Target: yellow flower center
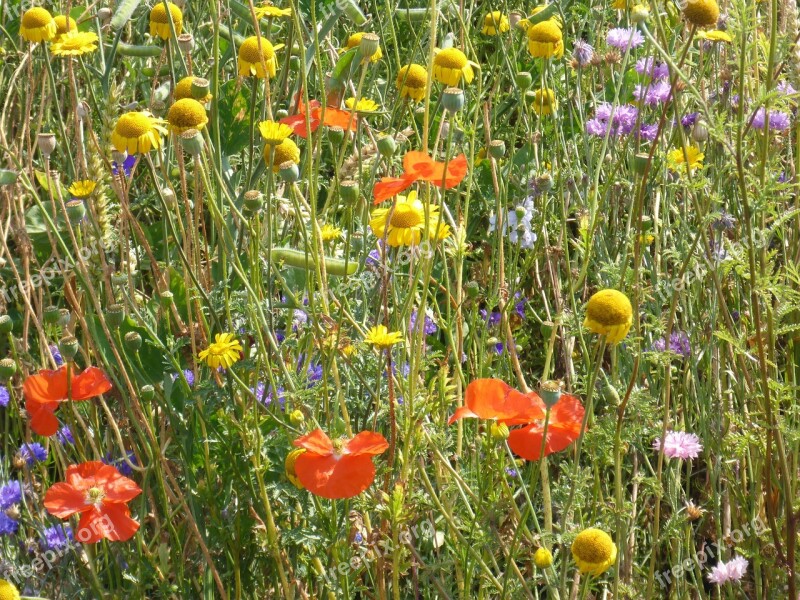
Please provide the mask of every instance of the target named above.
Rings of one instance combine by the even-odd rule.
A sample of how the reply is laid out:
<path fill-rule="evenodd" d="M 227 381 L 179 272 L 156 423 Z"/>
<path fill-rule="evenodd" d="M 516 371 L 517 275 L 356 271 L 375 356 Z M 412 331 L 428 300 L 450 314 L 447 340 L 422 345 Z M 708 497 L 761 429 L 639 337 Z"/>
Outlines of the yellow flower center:
<path fill-rule="evenodd" d="M 415 209 L 412 205 L 406 204 L 397 204 L 394 209 L 389 223 L 394 227 L 401 228 L 411 228 L 417 226 L 422 223 L 423 217 L 419 210 Z"/>
<path fill-rule="evenodd" d="M 502 13 L 499 11 L 493 11 L 486 15 L 484 19 L 484 26 L 490 26 L 499 27 L 501 23 L 502 17 Z"/>
<path fill-rule="evenodd" d="M 87 491 L 86 498 L 87 503 L 95 505 L 100 504 L 106 495 L 105 491 L 101 488 L 96 487 L 92 487 Z"/>
<path fill-rule="evenodd" d="M 22 18 L 22 26 L 29 29 L 45 27 L 54 19 L 46 9 L 39 7 L 34 7 L 25 12 Z"/>
<path fill-rule="evenodd" d="M 20 594 L 17 588 L 11 582 L 1 579 L 0 580 L 0 600 L 20 600 Z"/>
<path fill-rule="evenodd" d="M 73 18 L 69 17 L 69 23 L 69 27 L 67 27 L 67 22 L 68 17 L 64 15 L 58 15 L 53 18 L 56 24 L 58 35 L 62 34 L 67 33 L 67 31 L 77 31 L 77 23 Z"/>
<path fill-rule="evenodd" d="M 119 135 L 125 138 L 134 139 L 146 134 L 152 130 L 152 122 L 150 117 L 144 112 L 130 112 L 121 116 L 116 126 L 116 130 Z"/>
<path fill-rule="evenodd" d="M 556 43 L 562 40 L 562 32 L 558 25 L 554 20 L 550 19 L 537 24 L 529 28 L 527 32 L 528 39 L 531 41 L 543 43 Z"/>
<path fill-rule="evenodd" d="M 397 85 L 400 86 L 404 85 L 410 88 L 425 88 L 427 84 L 427 70 L 419 64 L 411 64 L 402 67 L 399 71 L 397 79 Z"/>
<path fill-rule="evenodd" d="M 576 557 L 586 562 L 595 564 L 607 562 L 611 557 L 613 549 L 613 542 L 608 534 L 598 529 L 590 528 L 580 533 L 576 538 L 572 546 L 572 551 Z"/>
<path fill-rule="evenodd" d="M 605 326 L 616 326 L 625 324 L 631 321 L 632 313 L 632 307 L 628 298 L 618 290 L 606 289 L 598 292 L 591 297 L 587 306 L 587 314 L 588 318 Z"/>
<path fill-rule="evenodd" d="M 180 100 L 186 98 L 192 98 L 192 82 L 194 78 L 193 76 L 187 76 L 182 79 L 176 84 L 174 94 L 176 100 Z"/>
<path fill-rule="evenodd" d="M 170 23 L 169 21 L 164 3 L 159 0 L 159 3 L 154 6 L 150 13 L 150 21 L 155 23 L 164 24 Z M 167 5 L 171 14 L 173 22 L 177 24 L 180 21 L 182 21 L 182 11 L 178 6 L 168 1 Z"/>
<path fill-rule="evenodd" d="M 174 103 L 170 108 L 168 114 L 168 120 L 172 126 L 184 128 L 196 128 L 207 123 L 207 118 L 205 108 L 197 101 L 191 98 L 184 98 Z"/>
<path fill-rule="evenodd" d="M 554 103 L 555 99 L 554 92 L 549 89 L 541 89 L 536 91 L 534 100 L 535 104 L 541 107 L 549 107 Z"/>
<path fill-rule="evenodd" d="M 359 46 L 362 38 L 365 32 L 358 32 L 349 36 L 346 44 L 346 48 L 350 49 Z"/>
<path fill-rule="evenodd" d="M 261 37 L 261 53 L 259 52 L 258 39 L 255 35 L 245 40 L 239 50 L 239 57 L 250 63 L 260 63 L 263 55 L 264 60 L 268 60 L 274 57 L 274 49 L 271 43 L 265 38 Z"/>
<path fill-rule="evenodd" d="M 434 62 L 437 66 L 459 70 L 465 67 L 468 62 L 466 55 L 461 51 L 455 48 L 449 48 L 440 51 L 435 57 Z"/>
<path fill-rule="evenodd" d="M 300 154 L 299 149 L 295 143 L 290 139 L 287 138 L 277 146 L 274 146 L 274 153 L 272 163 L 274 165 L 280 165 L 288 161 L 296 163 L 299 161 Z M 265 158 L 269 160 L 269 154 L 267 150 L 265 153 Z"/>
<path fill-rule="evenodd" d="M 97 40 L 96 34 L 89 32 L 80 32 L 75 29 L 71 29 L 68 33 L 63 33 L 58 39 L 58 51 L 62 53 L 66 51 L 89 51 L 94 50 Z M 52 51 L 56 52 L 55 47 Z"/>
<path fill-rule="evenodd" d="M 332 444 L 335 456 L 341 456 L 344 450 L 346 441 L 340 438 L 338 439 L 332 440 Z"/>

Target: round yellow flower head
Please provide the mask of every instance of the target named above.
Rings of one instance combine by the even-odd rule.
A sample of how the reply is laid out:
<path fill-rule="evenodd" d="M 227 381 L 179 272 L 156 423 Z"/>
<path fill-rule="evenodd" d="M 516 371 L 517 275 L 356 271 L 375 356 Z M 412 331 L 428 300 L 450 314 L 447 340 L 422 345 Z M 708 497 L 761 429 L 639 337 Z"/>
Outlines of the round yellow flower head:
<path fill-rule="evenodd" d="M 51 15 L 46 9 L 39 7 L 35 7 L 26 11 L 23 15 L 21 20 L 20 31 L 21 36 L 27 41 L 33 42 L 51 41 L 57 34 L 57 24 Z"/>
<path fill-rule="evenodd" d="M 215 334 L 215 341 L 209 344 L 208 348 L 200 352 L 198 356 L 200 360 L 206 362 L 210 368 L 215 369 L 222 367 L 227 369 L 240 360 L 243 349 L 240 342 L 231 333 Z"/>
<path fill-rule="evenodd" d="M 8 581 L 0 578 L 0 600 L 20 600 L 20 594 L 18 590 L 15 585 Z"/>
<path fill-rule="evenodd" d="M 180 8 L 172 2 L 166 2 L 166 6 L 162 0 L 159 0 L 150 11 L 150 36 L 157 37 L 167 41 L 171 37 L 170 16 L 174 26 L 176 36 L 180 35 L 182 31 L 183 14 Z"/>
<path fill-rule="evenodd" d="M 551 552 L 547 548 L 541 547 L 536 550 L 533 559 L 534 563 L 538 568 L 542 569 L 549 568 L 553 563 L 553 557 Z"/>
<path fill-rule="evenodd" d="M 558 59 L 562 57 L 564 52 L 562 31 L 558 22 L 553 19 L 549 19 L 531 26 L 527 29 L 528 49 L 532 57 L 537 57 L 548 58 L 553 57 Z"/>
<path fill-rule="evenodd" d="M 369 330 L 365 338 L 365 342 L 374 346 L 380 349 L 384 349 L 389 348 L 395 344 L 404 342 L 401 332 L 389 332 L 387 327 L 383 325 L 376 325 Z"/>
<path fill-rule="evenodd" d="M 264 152 L 264 158 L 266 162 L 272 166 L 273 172 L 278 172 L 282 164 L 289 162 L 298 164 L 300 160 L 300 150 L 293 140 L 286 138 L 279 145 L 273 145 L 266 144 Z M 274 148 L 274 154 L 270 157 L 270 150 L 272 148 Z M 273 162 L 269 162 L 271 157 Z"/>
<path fill-rule="evenodd" d="M 77 31 L 78 26 L 76 21 L 72 17 L 68 17 L 64 15 L 57 15 L 53 17 L 56 24 L 56 35 L 54 40 L 56 40 L 62 35 L 70 31 Z"/>
<path fill-rule="evenodd" d="M 192 91 L 192 84 L 195 77 L 191 76 L 188 76 L 183 78 L 175 85 L 174 96 L 175 101 L 187 98 L 194 98 Z M 211 101 L 213 98 L 212 94 L 208 93 L 204 98 L 195 99 L 204 104 Z"/>
<path fill-rule="evenodd" d="M 732 43 L 733 39 L 731 35 L 724 31 L 716 30 L 710 30 L 708 31 L 701 31 L 696 34 L 698 38 L 712 42 L 719 42 Z"/>
<path fill-rule="evenodd" d="M 176 133 L 181 133 L 190 129 L 201 131 L 209 121 L 205 109 L 201 103 L 191 98 L 185 98 L 175 102 L 170 108 L 168 112 L 168 119 L 170 126 L 170 130 Z"/>
<path fill-rule="evenodd" d="M 69 187 L 68 190 L 72 197 L 80 199 L 84 199 L 90 196 L 96 187 L 96 182 L 89 180 L 74 181 Z"/>
<path fill-rule="evenodd" d="M 306 451 L 304 448 L 296 448 L 288 453 L 285 460 L 285 471 L 287 478 L 294 486 L 303 490 L 303 486 L 296 474 L 295 465 L 297 458 Z"/>
<path fill-rule="evenodd" d="M 260 38 L 260 51 L 259 48 L 259 38 L 256 36 L 252 36 L 245 39 L 239 49 L 238 56 L 238 72 L 240 76 L 254 76 L 260 79 L 272 77 L 276 76 L 277 66 L 277 59 L 274 48 L 270 41 L 265 38 Z"/>
<path fill-rule="evenodd" d="M 474 79 L 474 71 L 466 56 L 460 49 L 453 48 L 437 50 L 434 60 L 433 75 L 434 79 L 448 86 L 458 86 L 462 77 L 468 85 Z"/>
<path fill-rule="evenodd" d="M 158 149 L 161 145 L 162 141 L 160 136 L 166 134 L 166 130 L 162 125 L 166 122 L 162 119 L 156 118 L 149 113 L 142 111 L 123 114 L 117 122 L 112 133 L 112 143 L 117 151 L 131 154 L 148 152 L 153 148 Z"/>
<path fill-rule="evenodd" d="M 571 549 L 572 554 L 580 573 L 599 576 L 615 563 L 617 556 L 617 548 L 610 536 L 602 530 L 595 528 L 589 528 L 579 533 L 573 542 Z"/>
<path fill-rule="evenodd" d="M 62 57 L 69 56 L 81 56 L 96 51 L 98 42 L 98 36 L 93 32 L 81 32 L 76 29 L 73 29 L 68 32 L 56 37 L 52 43 L 50 48 L 53 55 Z"/>
<path fill-rule="evenodd" d="M 615 344 L 625 338 L 632 324 L 633 309 L 630 301 L 625 294 L 613 289 L 604 289 L 594 294 L 590 299 L 587 305 L 584 326 L 594 333 L 601 335 L 605 335 L 608 343 Z"/>
<path fill-rule="evenodd" d="M 358 32 L 349 36 L 346 42 L 345 46 L 342 50 L 342 52 L 355 48 L 360 46 L 362 39 L 366 32 Z M 374 63 L 378 61 L 382 58 L 382 52 L 379 46 L 378 48 L 370 57 L 370 61 Z"/>
<path fill-rule="evenodd" d="M 510 27 L 509 19 L 500 11 L 494 11 L 487 14 L 484 19 L 482 30 L 481 32 L 485 35 L 496 36 L 502 33 L 509 31 Z"/>
<path fill-rule="evenodd" d="M 399 69 L 396 81 L 396 86 L 398 89 L 401 97 L 409 97 L 416 101 L 421 101 L 425 96 L 428 84 L 428 77 L 427 70 L 420 65 L 412 63 L 404 66 Z"/>
<path fill-rule="evenodd" d="M 688 0 L 683 11 L 684 16 L 689 23 L 698 27 L 715 27 L 719 18 L 720 11 L 716 0 Z"/>
<path fill-rule="evenodd" d="M 532 104 L 532 108 L 539 116 L 551 115 L 557 106 L 555 95 L 553 90 L 548 88 L 539 88 L 534 94 L 534 99 Z"/>

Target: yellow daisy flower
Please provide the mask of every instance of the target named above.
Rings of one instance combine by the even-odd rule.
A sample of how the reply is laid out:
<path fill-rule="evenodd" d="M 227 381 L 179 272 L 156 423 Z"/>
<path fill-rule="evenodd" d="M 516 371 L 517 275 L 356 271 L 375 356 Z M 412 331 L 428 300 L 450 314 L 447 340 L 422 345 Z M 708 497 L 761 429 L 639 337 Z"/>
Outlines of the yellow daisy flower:
<path fill-rule="evenodd" d="M 720 11 L 716 0 L 688 0 L 683 10 L 683 15 L 689 23 L 698 27 L 715 27 L 719 18 Z"/>
<path fill-rule="evenodd" d="M 117 151 L 131 154 L 148 152 L 153 148 L 157 149 L 162 145 L 161 135 L 165 135 L 167 132 L 163 125 L 167 123 L 162 119 L 157 118 L 148 112 L 130 112 L 123 115 L 118 120 L 112 133 L 112 144 Z"/>
<path fill-rule="evenodd" d="M 268 145 L 274 145 L 276 146 L 280 144 L 294 132 L 291 127 L 285 124 L 269 120 L 264 120 L 259 125 L 259 130 L 263 138 Z"/>
<path fill-rule="evenodd" d="M 553 57 L 557 59 L 561 58 L 564 52 L 563 41 L 563 35 L 559 23 L 553 19 L 549 19 L 531 26 L 527 29 L 528 49 L 532 57 L 537 57 L 548 58 Z"/>
<path fill-rule="evenodd" d="M 267 17 L 286 17 L 291 16 L 291 8 L 282 9 L 275 6 L 270 2 L 268 2 L 263 5 L 255 8 L 256 18 L 261 19 Z"/>
<path fill-rule="evenodd" d="M 174 92 L 175 101 L 187 98 L 193 98 L 192 88 L 193 80 L 196 78 L 192 76 L 188 76 L 183 78 L 176 84 Z M 214 97 L 209 92 L 206 96 L 197 100 L 204 104 L 211 101 Z"/>
<path fill-rule="evenodd" d="M 176 4 L 159 0 L 151 10 L 149 19 L 150 23 L 150 36 L 157 37 L 167 41 L 171 37 L 170 18 L 171 17 L 175 30 L 176 36 L 180 35 L 182 31 L 183 15 L 182 11 Z"/>
<path fill-rule="evenodd" d="M 68 190 L 72 197 L 82 199 L 89 197 L 96 187 L 96 182 L 89 180 L 80 180 L 72 183 L 68 189 Z"/>
<path fill-rule="evenodd" d="M 548 88 L 540 88 L 534 94 L 534 99 L 532 104 L 532 108 L 537 115 L 543 116 L 552 114 L 557 107 L 555 95 L 553 90 Z"/>
<path fill-rule="evenodd" d="M 201 131 L 209 121 L 204 106 L 199 102 L 191 98 L 185 98 L 175 102 L 170 108 L 168 112 L 167 118 L 170 125 L 170 130 L 178 134 L 191 129 Z"/>
<path fill-rule="evenodd" d="M 630 301 L 625 294 L 613 289 L 603 289 L 592 296 L 587 304 L 585 319 L 583 325 L 592 332 L 601 335 L 605 335 L 608 343 L 615 344 L 625 338 L 632 324 L 633 309 Z"/>
<path fill-rule="evenodd" d="M 618 10 L 625 10 L 629 8 L 629 4 L 628 0 L 614 0 L 613 5 L 612 3 L 612 8 Z"/>
<path fill-rule="evenodd" d="M 468 85 L 474 79 L 474 72 L 472 67 L 466 56 L 462 51 L 455 48 L 449 48 L 445 49 L 437 49 L 434 60 L 433 75 L 434 79 L 448 86 L 458 86 L 462 77 Z"/>
<path fill-rule="evenodd" d="M 254 76 L 260 79 L 272 77 L 276 76 L 277 66 L 277 58 L 275 52 L 275 48 L 267 38 L 260 38 L 260 51 L 259 48 L 259 38 L 256 36 L 251 36 L 244 40 L 239 49 L 238 56 L 238 70 L 239 76 Z"/>
<path fill-rule="evenodd" d="M 0 579 L 0 600 L 20 600 L 21 597 L 19 591 L 14 584 L 4 579 Z"/>
<path fill-rule="evenodd" d="M 288 162 L 299 163 L 300 157 L 300 151 L 296 143 L 287 137 L 280 144 L 272 146 L 266 145 L 264 151 L 264 159 L 270 165 L 270 149 L 274 148 L 271 165 L 274 172 L 278 172 L 283 163 Z"/>
<path fill-rule="evenodd" d="M 62 57 L 79 56 L 93 52 L 97 50 L 98 36 L 93 32 L 81 32 L 74 28 L 68 32 L 58 36 L 51 44 L 50 49 L 53 55 Z"/>
<path fill-rule="evenodd" d="M 35 42 L 50 41 L 57 35 L 57 24 L 51 15 L 46 9 L 39 7 L 35 7 L 26 11 L 22 17 L 20 27 L 20 34 L 26 41 Z"/>
<path fill-rule="evenodd" d="M 701 39 L 713 42 L 719 42 L 732 43 L 733 39 L 731 35 L 724 31 L 716 30 L 702 30 L 697 32 L 696 36 Z"/>
<path fill-rule="evenodd" d="M 352 97 L 346 100 L 345 105 L 352 111 L 355 105 L 356 112 L 374 112 L 380 109 L 379 105 L 371 99 L 363 98 L 360 99 L 356 105 L 356 98 Z"/>
<path fill-rule="evenodd" d="M 697 146 L 691 145 L 687 147 L 685 153 L 683 148 L 677 148 L 669 152 L 667 157 L 669 169 L 675 172 L 683 171 L 685 166 L 687 170 L 690 170 L 702 168 L 703 164 L 704 155 Z"/>
<path fill-rule="evenodd" d="M 243 349 L 240 342 L 231 333 L 215 334 L 215 341 L 208 346 L 208 348 L 200 352 L 198 356 L 200 360 L 206 362 L 210 368 L 215 369 L 222 367 L 227 369 L 240 360 L 241 354 Z"/>
<path fill-rule="evenodd" d="M 578 534 L 571 547 L 572 555 L 580 572 L 584 574 L 599 576 L 615 563 L 617 556 L 617 548 L 610 536 L 602 530 L 595 528 L 589 528 Z"/>
<path fill-rule="evenodd" d="M 326 222 L 321 228 L 321 237 L 324 242 L 332 241 L 340 239 L 343 233 L 341 229 L 332 225 Z"/>
<path fill-rule="evenodd" d="M 510 27 L 509 19 L 500 11 L 494 11 L 489 13 L 485 16 L 481 33 L 485 35 L 496 36 L 502 33 L 509 31 Z"/>
<path fill-rule="evenodd" d="M 56 24 L 56 35 L 52 41 L 57 41 L 60 36 L 70 31 L 77 31 L 78 26 L 76 21 L 72 17 L 68 17 L 64 15 L 57 15 L 53 17 Z"/>
<path fill-rule="evenodd" d="M 384 349 L 389 348 L 393 345 L 404 342 L 401 332 L 389 332 L 387 327 L 383 325 L 377 325 L 370 328 L 365 337 L 365 343 L 372 345 L 380 349 Z"/>
<path fill-rule="evenodd" d="M 339 53 L 343 53 L 353 48 L 359 47 L 362 39 L 366 32 L 358 32 L 349 36 L 344 46 Z M 369 60 L 373 63 L 379 61 L 382 57 L 382 52 L 380 46 L 375 53 L 373 53 Z"/>
<path fill-rule="evenodd" d="M 428 85 L 428 75 L 427 70 L 422 66 L 414 63 L 404 66 L 399 69 L 396 81 L 396 86 L 400 93 L 400 97 L 409 97 L 416 101 L 421 101 L 425 96 Z"/>
<path fill-rule="evenodd" d="M 425 213 L 425 207 L 421 201 L 417 199 L 417 191 L 412 191 L 406 196 L 398 196 L 396 204 L 392 207 L 374 209 L 371 214 L 370 226 L 375 236 L 382 240 L 385 235 L 388 245 L 393 247 L 417 245 L 425 237 L 431 239 L 444 239 L 450 235 L 450 227 L 441 221 L 438 207 L 429 205 L 427 219 Z"/>

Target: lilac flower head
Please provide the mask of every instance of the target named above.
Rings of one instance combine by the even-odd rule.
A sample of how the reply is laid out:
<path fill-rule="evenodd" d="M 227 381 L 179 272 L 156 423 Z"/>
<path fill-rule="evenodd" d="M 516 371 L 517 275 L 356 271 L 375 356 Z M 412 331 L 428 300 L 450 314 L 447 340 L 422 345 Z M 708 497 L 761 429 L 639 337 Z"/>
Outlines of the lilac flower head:
<path fill-rule="evenodd" d="M 681 118 L 681 124 L 684 128 L 688 128 L 693 127 L 698 118 L 699 114 L 698 112 L 688 113 L 688 114 Z"/>
<path fill-rule="evenodd" d="M 4 513 L 0 511 L 0 536 L 7 535 L 12 535 L 16 533 L 19 527 L 19 523 L 15 520 L 9 517 Z"/>
<path fill-rule="evenodd" d="M 481 309 L 480 313 L 483 319 L 487 322 L 487 326 L 491 327 L 499 325 L 501 321 L 501 316 L 502 316 L 500 312 L 493 312 L 489 314 L 485 309 Z"/>
<path fill-rule="evenodd" d="M 517 470 L 509 467 L 505 469 L 505 470 L 508 476 L 512 478 L 516 478 L 518 474 Z"/>
<path fill-rule="evenodd" d="M 5 511 L 13 505 L 18 504 L 22 501 L 22 488 L 19 481 L 11 481 L 0 488 L 0 511 Z"/>
<path fill-rule="evenodd" d="M 650 106 L 656 105 L 669 101 L 671 94 L 671 86 L 669 82 L 665 81 L 656 81 L 646 85 L 639 85 L 635 86 L 634 95 L 636 99 Z"/>
<path fill-rule="evenodd" d="M 40 444 L 35 442 L 33 443 L 23 443 L 18 451 L 19 455 L 29 466 L 46 460 L 48 455 L 47 450 Z"/>
<path fill-rule="evenodd" d="M 689 433 L 676 431 L 669 431 L 666 436 L 664 446 L 664 453 L 667 458 L 677 458 L 682 460 L 693 459 L 698 457 L 703 448 L 697 435 Z M 658 438 L 653 441 L 653 448 L 658 451 L 660 448 L 660 439 Z"/>
<path fill-rule="evenodd" d="M 791 119 L 790 114 L 780 111 L 769 111 L 768 118 L 769 128 L 776 131 L 785 131 L 790 127 Z M 767 122 L 767 112 L 762 106 L 755 113 L 752 123 L 753 128 L 760 130 L 764 130 Z"/>
<path fill-rule="evenodd" d="M 714 229 L 725 231 L 731 230 L 735 227 L 736 223 L 736 219 L 730 214 L 723 210 L 717 218 L 713 221 L 712 225 Z"/>
<path fill-rule="evenodd" d="M 57 431 L 56 435 L 57 441 L 63 445 L 74 445 L 75 441 L 69 425 L 64 425 Z"/>
<path fill-rule="evenodd" d="M 637 29 L 631 28 L 614 28 L 608 32 L 606 40 L 607 44 L 622 51 L 627 51 L 633 48 L 637 48 L 643 44 L 645 40 L 641 33 Z"/>
<path fill-rule="evenodd" d="M 429 310 L 426 310 L 422 327 L 423 331 L 425 335 L 431 335 L 437 332 L 438 328 L 434 320 L 429 315 Z M 413 332 L 417 331 L 418 310 L 414 309 L 410 317 L 409 331 Z"/>
<path fill-rule="evenodd" d="M 527 300 L 523 298 L 515 303 L 514 310 L 521 319 L 525 319 L 525 312 Z M 521 294 L 518 292 L 515 296 L 515 298 L 520 298 Z"/>
<path fill-rule="evenodd" d="M 262 382 L 258 382 L 255 388 L 251 388 L 258 401 L 262 403 L 265 407 L 271 405 L 273 398 L 273 389 Z M 277 389 L 278 400 L 280 404 L 281 410 L 285 410 L 285 391 L 280 385 Z"/>
<path fill-rule="evenodd" d="M 123 161 L 122 166 L 123 171 L 126 178 L 130 177 L 130 174 L 136 161 L 136 154 L 131 154 Z M 115 160 L 112 164 L 112 171 L 114 175 L 119 175 L 119 166 Z"/>
<path fill-rule="evenodd" d="M 0 385 L 0 407 L 5 407 L 9 404 L 10 400 L 10 395 L 8 389 L 4 386 Z"/>
<path fill-rule="evenodd" d="M 641 75 L 647 76 L 654 80 L 666 79 L 669 75 L 669 69 L 667 63 L 657 63 L 654 57 L 647 57 L 637 60 L 635 67 L 636 72 Z"/>
<path fill-rule="evenodd" d="M 128 459 L 126 462 L 125 457 L 115 458 L 113 454 L 109 452 L 105 456 L 102 461 L 105 464 L 115 467 L 122 475 L 128 477 L 133 474 L 133 470 L 127 461 L 136 466 L 139 464 L 133 451 L 127 451 L 126 454 Z"/>
<path fill-rule="evenodd" d="M 660 352 L 663 352 L 669 349 L 669 351 L 689 359 L 691 355 L 691 348 L 688 336 L 685 332 L 679 331 L 673 331 L 670 336 L 669 344 L 667 345 L 666 341 L 663 337 L 657 340 L 653 343 L 653 349 Z"/>
<path fill-rule="evenodd" d="M 583 40 L 578 40 L 574 43 L 573 54 L 573 58 L 581 68 L 589 65 L 594 55 L 594 49 L 590 44 Z"/>
<path fill-rule="evenodd" d="M 609 103 L 601 103 L 596 108 L 595 113 L 595 117 L 587 122 L 586 127 L 588 133 L 595 136 L 604 137 L 609 130 L 611 136 L 622 136 L 631 133 L 635 127 L 638 111 L 635 107 L 628 105 L 615 106 Z"/>
<path fill-rule="evenodd" d="M 707 576 L 709 581 L 718 585 L 722 585 L 729 581 L 735 582 L 740 580 L 746 572 L 749 563 L 746 559 L 740 556 L 736 556 L 727 563 L 720 561 Z"/>
<path fill-rule="evenodd" d="M 311 385 L 321 380 L 323 375 L 323 368 L 321 364 L 313 364 L 309 364 L 307 371 L 307 376 L 308 380 Z"/>
<path fill-rule="evenodd" d="M 639 132 L 639 136 L 642 140 L 651 142 L 656 139 L 658 131 L 658 124 L 650 124 L 642 123 Z"/>
<path fill-rule="evenodd" d="M 45 529 L 42 533 L 42 538 L 39 545 L 45 550 L 56 551 L 69 546 L 74 542 L 74 538 L 72 530 L 69 525 L 63 525 L 59 524 Z"/>
<path fill-rule="evenodd" d="M 778 83 L 775 89 L 779 94 L 786 96 L 792 95 L 797 93 L 795 89 L 789 82 L 785 81 L 780 81 L 782 82 Z"/>
<path fill-rule="evenodd" d="M 55 363 L 59 367 L 64 364 L 63 358 L 61 354 L 57 345 L 49 345 L 49 349 Z"/>
<path fill-rule="evenodd" d="M 293 331 L 297 331 L 299 327 L 306 324 L 308 320 L 308 316 L 306 312 L 300 309 L 296 309 L 293 311 L 292 326 Z"/>
<path fill-rule="evenodd" d="M 190 388 L 194 386 L 195 382 L 195 378 L 193 370 L 189 369 L 183 370 L 183 374 Z M 172 382 L 176 381 L 180 376 L 176 373 L 172 373 Z"/>
<path fill-rule="evenodd" d="M 358 544 L 362 543 L 364 538 L 363 539 L 363 535 L 359 532 L 355 532 L 357 533 L 354 536 L 354 542 Z"/>

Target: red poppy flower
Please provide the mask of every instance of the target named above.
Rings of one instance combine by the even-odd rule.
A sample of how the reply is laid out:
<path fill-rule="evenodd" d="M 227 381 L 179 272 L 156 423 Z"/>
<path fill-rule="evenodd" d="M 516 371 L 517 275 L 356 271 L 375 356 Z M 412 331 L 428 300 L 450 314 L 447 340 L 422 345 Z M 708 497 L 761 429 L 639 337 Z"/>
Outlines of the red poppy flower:
<path fill-rule="evenodd" d="M 31 418 L 31 427 L 35 433 L 45 436 L 51 436 L 55 434 L 60 426 L 54 414 L 60 403 L 68 400 L 79 401 L 86 400 L 106 392 L 113 386 L 101 369 L 90 367 L 78 375 L 74 375 L 74 367 L 68 391 L 67 367 L 63 366 L 57 370 L 42 370 L 38 373 L 27 377 L 23 384 L 24 395 L 26 400 L 26 409 Z"/>
<path fill-rule="evenodd" d="M 65 520 L 75 514 L 81 514 L 76 539 L 83 543 L 95 543 L 103 539 L 114 541 L 128 541 L 140 527 L 139 523 L 131 518 L 127 503 L 139 495 L 142 490 L 134 481 L 124 476 L 114 467 L 98 461 L 93 461 L 67 467 L 66 482 L 54 484 L 45 494 L 44 505 L 50 514 Z"/>
<path fill-rule="evenodd" d="M 415 181 L 428 181 L 441 187 L 444 182 L 445 189 L 449 189 L 460 184 L 467 172 L 467 161 L 465 155 L 461 154 L 451 159 L 447 164 L 445 170 L 445 163 L 436 161 L 422 151 L 409 151 L 404 157 L 403 162 L 404 174 L 400 177 L 385 177 L 373 187 L 374 204 L 378 204 L 409 188 Z"/>
<path fill-rule="evenodd" d="M 354 116 L 351 123 L 351 113 L 347 111 L 329 106 L 325 107 L 324 114 L 321 104 L 316 100 L 311 100 L 307 106 L 301 103 L 298 106 L 298 113 L 281 119 L 278 121 L 292 127 L 294 134 L 304 139 L 307 137 L 306 120 L 306 113 L 308 112 L 309 125 L 312 133 L 316 131 L 320 124 L 330 127 L 338 126 L 345 130 L 356 130 L 357 117 Z"/>
<path fill-rule="evenodd" d="M 319 428 L 295 440 L 294 445 L 305 450 L 295 461 L 295 473 L 304 487 L 316 495 L 330 499 L 350 498 L 361 493 L 371 485 L 375 476 L 375 467 L 371 458 L 382 453 L 388 448 L 388 442 L 381 434 L 368 431 L 361 432 L 349 440 L 332 440 Z"/>
<path fill-rule="evenodd" d="M 508 425 L 527 424 L 544 417 L 546 408 L 540 397 L 534 392 L 524 394 L 498 379 L 478 379 L 473 381 L 467 386 L 465 394 L 465 402 L 466 406 L 458 408 L 448 422 L 449 425 L 462 418 L 470 418 L 493 419 Z"/>
<path fill-rule="evenodd" d="M 547 429 L 547 439 L 544 445 L 544 456 L 564 450 L 580 436 L 585 410 L 579 399 L 574 395 L 562 394 L 559 400 L 551 409 Z M 511 431 L 508 441 L 510 449 L 519 456 L 528 460 L 538 460 L 541 456 L 543 443 L 544 423 L 543 417 L 528 426 Z"/>

